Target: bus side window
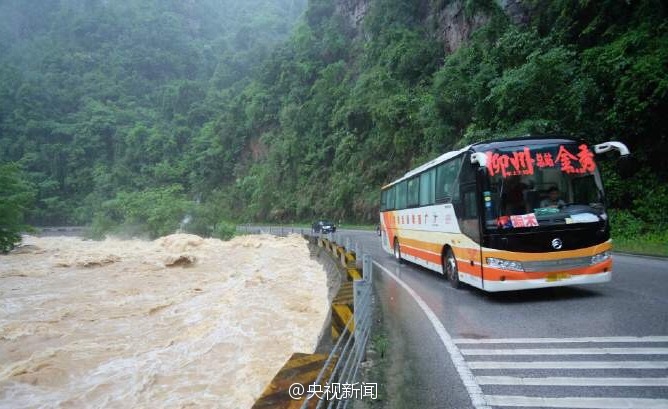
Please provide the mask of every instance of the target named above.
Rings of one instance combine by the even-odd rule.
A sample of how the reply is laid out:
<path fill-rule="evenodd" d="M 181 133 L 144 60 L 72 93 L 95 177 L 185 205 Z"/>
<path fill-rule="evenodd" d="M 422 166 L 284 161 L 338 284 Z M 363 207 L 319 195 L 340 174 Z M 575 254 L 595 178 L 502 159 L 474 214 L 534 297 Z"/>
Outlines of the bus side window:
<path fill-rule="evenodd" d="M 385 192 L 387 192 L 387 210 L 391 210 L 395 209 L 396 186 L 393 186 Z"/>
<path fill-rule="evenodd" d="M 435 177 L 435 169 L 430 169 L 420 175 L 420 195 L 419 206 L 426 206 L 434 204 Z"/>
<path fill-rule="evenodd" d="M 406 181 L 404 181 L 399 183 L 396 187 L 396 209 L 402 209 L 406 208 L 407 198 L 407 185 Z"/>
<path fill-rule="evenodd" d="M 458 180 L 459 172 L 459 168 L 461 164 L 461 157 L 447 161 L 436 168 L 436 203 L 450 203 L 458 198 L 458 192 L 455 191 L 459 184 Z"/>
<path fill-rule="evenodd" d="M 408 192 L 407 197 L 407 204 L 406 202 L 407 207 L 415 207 L 419 205 L 419 189 L 420 185 L 418 177 L 413 177 L 407 181 L 407 188 Z"/>
<path fill-rule="evenodd" d="M 448 163 L 443 163 L 436 168 L 436 190 L 435 194 L 437 203 L 447 203 L 451 202 L 450 186 L 450 182 L 448 179 Z"/>
<path fill-rule="evenodd" d="M 460 209 L 461 214 L 458 215 L 458 219 L 462 233 L 466 235 L 476 242 L 480 244 L 480 234 L 478 212 L 478 202 L 476 194 L 476 185 L 475 182 L 462 184 L 461 189 L 461 199 L 462 201 Z"/>
<path fill-rule="evenodd" d="M 478 217 L 478 213 L 476 197 L 476 193 L 474 189 L 472 190 L 468 190 L 463 192 L 463 217 L 467 219 L 476 218 Z"/>
<path fill-rule="evenodd" d="M 470 163 L 470 155 L 467 155 L 462 164 L 462 168 L 460 174 L 460 183 L 464 184 L 467 183 L 474 183 L 475 181 L 476 169 L 473 164 Z"/>

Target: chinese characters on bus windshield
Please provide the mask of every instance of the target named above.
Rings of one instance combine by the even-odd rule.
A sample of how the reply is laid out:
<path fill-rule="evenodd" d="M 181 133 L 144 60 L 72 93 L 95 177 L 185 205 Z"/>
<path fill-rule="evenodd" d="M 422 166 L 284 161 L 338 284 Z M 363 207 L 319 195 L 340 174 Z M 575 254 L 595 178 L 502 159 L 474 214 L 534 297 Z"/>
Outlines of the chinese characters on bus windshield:
<path fill-rule="evenodd" d="M 596 167 L 593 157 L 595 156 L 584 143 L 578 147 L 578 151 L 577 155 L 570 152 L 561 144 L 555 157 L 549 152 L 537 153 L 532 151 L 527 147 L 520 151 L 512 152 L 512 154 L 502 154 L 489 151 L 486 152 L 487 160 L 487 166 L 490 176 L 494 176 L 499 174 L 503 177 L 518 175 L 533 175 L 535 167 L 541 168 L 554 167 L 559 166 L 562 172 L 569 174 L 580 174 L 594 171 Z"/>

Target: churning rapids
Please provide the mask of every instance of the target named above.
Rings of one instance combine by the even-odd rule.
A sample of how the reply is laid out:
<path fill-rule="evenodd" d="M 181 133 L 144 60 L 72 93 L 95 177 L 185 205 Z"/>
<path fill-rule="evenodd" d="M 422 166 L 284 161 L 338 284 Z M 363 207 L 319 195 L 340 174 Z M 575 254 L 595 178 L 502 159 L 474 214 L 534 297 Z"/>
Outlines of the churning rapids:
<path fill-rule="evenodd" d="M 306 241 L 302 237 L 242 236 L 227 242 L 178 233 L 153 241 L 107 239 L 99 243 L 70 237 L 26 237 L 22 247 L 0 259 L 0 408 L 90 408 L 94 407 L 133 408 L 249 408 L 271 379 L 293 352 L 313 352 L 328 312 L 327 276 L 322 266 L 310 257 Z"/>

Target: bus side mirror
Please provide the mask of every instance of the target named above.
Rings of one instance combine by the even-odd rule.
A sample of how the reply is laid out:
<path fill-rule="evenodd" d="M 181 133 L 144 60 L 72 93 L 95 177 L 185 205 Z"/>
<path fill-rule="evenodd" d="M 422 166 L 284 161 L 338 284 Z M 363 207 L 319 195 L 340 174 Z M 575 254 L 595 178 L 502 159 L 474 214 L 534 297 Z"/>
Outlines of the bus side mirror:
<path fill-rule="evenodd" d="M 600 154 L 612 151 L 619 151 L 620 156 L 617 162 L 617 169 L 621 178 L 624 179 L 631 177 L 638 171 L 638 165 L 634 158 L 631 155 L 630 151 L 624 143 L 616 141 L 609 141 L 594 146 L 594 150 L 596 154 Z"/>
<path fill-rule="evenodd" d="M 594 150 L 596 154 L 600 154 L 614 150 L 618 151 L 622 157 L 630 155 L 630 150 L 626 146 L 626 145 L 620 142 L 616 141 L 609 141 L 604 143 L 598 144 L 594 146 Z"/>
<path fill-rule="evenodd" d="M 638 163 L 632 155 L 628 154 L 620 157 L 617 162 L 617 167 L 619 174 L 622 179 L 627 179 L 635 175 L 638 170 Z"/>
<path fill-rule="evenodd" d="M 484 153 L 478 152 L 472 154 L 470 158 L 471 164 L 476 164 L 481 168 L 485 168 L 487 165 L 487 157 Z"/>

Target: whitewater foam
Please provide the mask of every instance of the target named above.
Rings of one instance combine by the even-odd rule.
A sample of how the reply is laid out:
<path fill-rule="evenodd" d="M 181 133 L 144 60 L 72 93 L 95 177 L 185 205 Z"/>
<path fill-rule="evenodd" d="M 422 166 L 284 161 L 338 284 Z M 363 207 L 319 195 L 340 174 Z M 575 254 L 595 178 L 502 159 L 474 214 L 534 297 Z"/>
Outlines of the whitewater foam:
<path fill-rule="evenodd" d="M 53 407 L 143 407 L 147 408 L 222 407 L 237 408 L 250 407 L 266 385 L 293 352 L 313 352 L 328 311 L 326 273 L 318 263 L 310 258 L 306 241 L 302 237 L 242 236 L 227 242 L 178 233 L 151 241 L 109 239 L 99 242 L 70 237 L 25 237 L 25 247 L 0 259 L 0 406 L 16 408 Z"/>

